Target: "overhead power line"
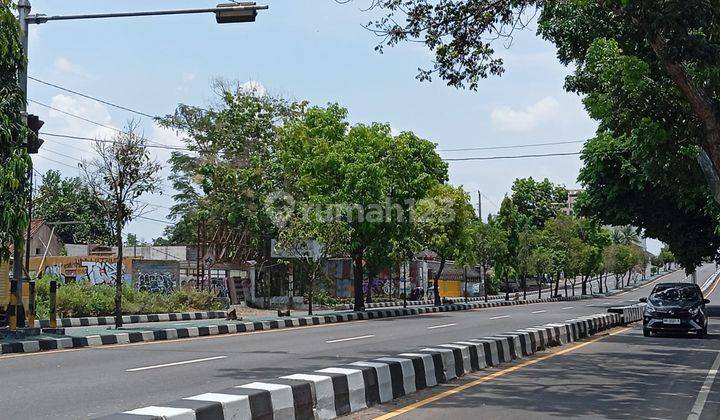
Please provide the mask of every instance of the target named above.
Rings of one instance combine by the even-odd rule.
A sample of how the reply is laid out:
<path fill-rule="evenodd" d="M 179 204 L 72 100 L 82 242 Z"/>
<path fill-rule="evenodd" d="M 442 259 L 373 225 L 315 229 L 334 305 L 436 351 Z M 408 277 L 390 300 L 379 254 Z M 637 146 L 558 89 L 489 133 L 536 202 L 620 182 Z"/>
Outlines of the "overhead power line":
<path fill-rule="evenodd" d="M 458 148 L 438 149 L 439 152 L 453 152 L 466 151 L 489 150 L 512 149 L 521 148 L 525 148 L 547 146 L 559 145 L 574 144 L 584 143 L 584 141 L 561 141 L 559 142 L 548 142 L 540 143 L 522 144 L 499 146 L 467 147 L 469 148 Z"/>
<path fill-rule="evenodd" d="M 156 119 L 160 117 L 155 116 L 139 111 L 105 100 L 67 88 L 58 85 L 50 82 L 44 81 L 40 79 L 30 76 L 28 76 L 28 80 L 29 79 L 48 86 L 70 93 L 95 101 L 109 106 L 129 112 L 146 117 L 153 119 Z"/>
<path fill-rule="evenodd" d="M 94 138 L 78 136 L 62 134 L 45 132 L 40 132 L 41 135 L 46 136 L 62 138 L 77 140 L 86 141 L 98 142 L 111 144 L 116 143 L 116 141 L 110 140 L 96 139 Z M 181 151 L 185 151 L 190 152 L 190 149 L 177 146 L 163 145 L 155 145 L 151 144 L 145 146 L 148 148 L 152 148 L 170 150 Z"/>
<path fill-rule="evenodd" d="M 566 153 L 559 153 L 537 154 L 517 155 L 499 156 L 477 157 L 455 158 L 444 158 L 443 161 L 469 161 L 492 160 L 517 159 L 530 158 L 550 157 L 555 156 L 565 156 L 580 155 L 582 152 L 570 152 Z"/>
<path fill-rule="evenodd" d="M 119 133 L 127 133 L 122 130 L 115 127 L 92 120 L 60 109 L 33 99 L 28 99 L 28 102 L 30 102 L 63 114 L 95 125 L 112 130 Z M 152 140 L 145 138 L 139 137 L 146 141 L 157 145 L 166 146 L 165 144 Z"/>

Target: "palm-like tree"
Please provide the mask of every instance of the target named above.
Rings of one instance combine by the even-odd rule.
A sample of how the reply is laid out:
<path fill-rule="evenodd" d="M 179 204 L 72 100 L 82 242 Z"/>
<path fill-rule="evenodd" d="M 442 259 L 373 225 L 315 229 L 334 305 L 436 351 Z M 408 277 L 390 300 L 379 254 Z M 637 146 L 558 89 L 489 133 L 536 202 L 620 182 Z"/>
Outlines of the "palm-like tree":
<path fill-rule="evenodd" d="M 631 245 L 640 246 L 641 242 L 637 229 L 629 225 L 613 228 L 613 242 L 617 244 L 624 245 Z"/>

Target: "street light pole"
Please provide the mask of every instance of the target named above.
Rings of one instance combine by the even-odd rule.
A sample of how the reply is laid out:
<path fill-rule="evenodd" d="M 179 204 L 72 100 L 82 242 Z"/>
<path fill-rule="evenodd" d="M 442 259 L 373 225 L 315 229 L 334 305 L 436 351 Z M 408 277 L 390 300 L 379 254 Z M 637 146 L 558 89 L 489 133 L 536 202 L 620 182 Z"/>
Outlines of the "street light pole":
<path fill-rule="evenodd" d="M 270 7 L 266 5 L 258 5 L 254 2 L 230 3 L 219 4 L 215 7 L 209 8 L 130 12 L 57 16 L 47 16 L 43 14 L 30 15 L 31 5 L 29 0 L 18 0 L 18 22 L 22 32 L 21 44 L 23 49 L 24 57 L 29 58 L 28 44 L 29 36 L 28 37 L 29 24 L 41 24 L 50 21 L 95 19 L 123 17 L 131 17 L 214 13 L 218 24 L 229 23 L 254 22 L 258 10 L 266 10 Z M 17 326 L 25 327 L 25 315 L 22 294 L 23 279 L 22 240 L 16 238 L 13 243 L 13 279 L 16 283 L 15 295 L 17 304 Z M 21 68 L 18 77 L 18 82 L 22 92 L 22 105 L 21 112 L 27 126 L 27 91 L 28 77 L 27 64 Z M 30 161 L 28 180 L 29 181 L 33 170 L 32 161 Z M 28 234 L 26 246 L 29 253 L 30 239 Z M 29 199 L 32 200 L 32 186 L 29 190 Z M 24 138 L 25 146 L 29 145 L 29 138 Z M 29 277 L 29 262 L 26 268 Z M 25 182 L 26 187 L 29 182 Z"/>
<path fill-rule="evenodd" d="M 23 242 L 21 238 L 16 238 L 13 243 L 13 280 L 16 284 L 15 292 L 17 325 L 21 327 L 25 327 L 25 311 L 22 297 L 23 293 L 23 269 L 22 250 Z M 29 0 L 19 0 L 18 5 L 18 19 L 22 32 L 21 44 L 23 49 L 23 55 L 28 58 L 28 18 L 31 8 Z M 21 113 L 25 123 L 27 120 L 27 111 L 26 107 L 27 95 L 27 63 L 21 67 L 18 77 L 19 85 L 22 92 L 22 98 Z M 27 170 L 32 174 L 32 162 Z M 28 182 L 24 180 L 23 185 L 23 189 Z M 23 142 L 27 145 L 27 137 Z M 29 243 L 24 246 L 30 247 Z M 29 219 L 28 223 L 32 222 Z"/>

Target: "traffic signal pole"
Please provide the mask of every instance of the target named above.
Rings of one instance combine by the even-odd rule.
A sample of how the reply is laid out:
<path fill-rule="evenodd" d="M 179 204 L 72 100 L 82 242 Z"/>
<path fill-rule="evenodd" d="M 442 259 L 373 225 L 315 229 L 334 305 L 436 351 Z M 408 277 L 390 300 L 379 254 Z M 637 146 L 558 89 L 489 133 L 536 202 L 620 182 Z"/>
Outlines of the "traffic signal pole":
<path fill-rule="evenodd" d="M 13 279 L 16 283 L 15 294 L 16 305 L 17 326 L 21 328 L 25 326 L 25 316 L 24 305 L 22 297 L 23 293 L 23 258 L 22 254 L 23 242 L 21 238 L 15 238 L 13 246 Z M 28 57 L 28 18 L 31 8 L 29 0 L 18 0 L 18 19 L 22 32 L 21 44 L 23 49 L 24 57 Z M 18 80 L 22 93 L 22 106 L 21 111 L 25 123 L 27 120 L 27 63 L 22 67 L 18 75 Z M 32 161 L 27 172 L 32 173 Z M 25 244 L 27 250 L 29 253 L 29 244 Z M 28 192 L 31 198 L 32 192 L 30 188 Z M 23 143 L 27 143 L 28 138 L 25 138 Z M 28 183 L 27 181 L 22 184 L 26 187 Z"/>

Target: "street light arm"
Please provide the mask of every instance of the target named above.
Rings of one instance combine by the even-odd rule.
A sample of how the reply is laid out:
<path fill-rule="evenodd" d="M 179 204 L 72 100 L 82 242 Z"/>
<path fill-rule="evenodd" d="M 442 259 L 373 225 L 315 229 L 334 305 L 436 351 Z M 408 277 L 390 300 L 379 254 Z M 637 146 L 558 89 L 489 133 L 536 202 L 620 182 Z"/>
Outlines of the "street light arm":
<path fill-rule="evenodd" d="M 48 16 L 41 14 L 35 14 L 27 16 L 27 22 L 33 24 L 41 24 L 49 21 L 72 20 L 97 19 L 124 17 L 137 17 L 148 16 L 171 15 L 191 14 L 212 13 L 235 11 L 240 11 L 265 10 L 269 9 L 269 5 L 237 5 L 239 6 L 219 7 L 192 9 L 164 10 L 152 11 L 130 12 L 73 15 L 55 16 Z"/>

